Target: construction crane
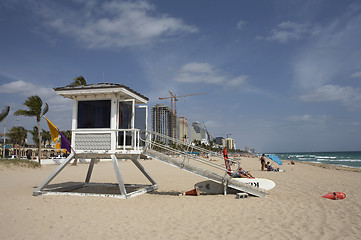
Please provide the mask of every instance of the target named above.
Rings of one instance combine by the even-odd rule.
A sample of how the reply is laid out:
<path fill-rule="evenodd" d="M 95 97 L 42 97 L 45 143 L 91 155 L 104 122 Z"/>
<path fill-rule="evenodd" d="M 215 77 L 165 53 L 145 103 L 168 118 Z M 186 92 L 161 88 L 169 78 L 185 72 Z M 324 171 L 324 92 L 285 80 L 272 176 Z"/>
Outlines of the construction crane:
<path fill-rule="evenodd" d="M 173 138 L 173 114 L 176 119 L 177 113 L 176 102 L 179 101 L 178 98 L 189 97 L 187 96 L 204 95 L 208 94 L 206 93 L 198 93 L 192 94 L 180 95 L 178 96 L 174 94 L 170 91 L 167 92 L 169 92 L 171 96 L 169 97 L 160 97 L 159 100 L 171 99 L 171 113 L 172 111 L 171 118 L 171 134 Z M 174 109 L 173 106 L 173 101 L 174 103 Z"/>
<path fill-rule="evenodd" d="M 160 100 L 171 99 L 171 108 L 172 112 L 176 117 L 177 115 L 177 113 L 176 102 L 179 101 L 178 98 L 186 97 L 190 96 L 199 95 L 205 95 L 208 93 L 199 93 L 183 95 L 177 96 L 170 91 L 167 92 L 169 92 L 171 96 L 169 97 L 165 97 L 159 98 Z M 174 102 L 174 109 L 173 106 L 173 100 Z"/>

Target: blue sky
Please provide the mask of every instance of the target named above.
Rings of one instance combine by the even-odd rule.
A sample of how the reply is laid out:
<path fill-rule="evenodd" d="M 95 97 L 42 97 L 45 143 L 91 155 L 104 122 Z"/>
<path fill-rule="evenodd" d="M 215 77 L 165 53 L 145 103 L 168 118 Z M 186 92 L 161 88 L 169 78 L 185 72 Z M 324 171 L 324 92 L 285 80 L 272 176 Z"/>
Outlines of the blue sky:
<path fill-rule="evenodd" d="M 236 142 L 238 148 L 251 147 L 263 152 L 328 151 L 361 150 L 361 1 L 311 0 L 217 1 L 213 0 L 181 1 L 158 0 L 154 1 L 109 1 L 91 0 L 43 1 L 1 0 L 0 5 L 0 107 L 11 105 L 11 112 L 7 119 L 7 129 L 20 124 L 30 130 L 36 123 L 35 118 L 15 117 L 13 112 L 24 108 L 23 103 L 27 97 L 37 94 L 51 107 L 47 116 L 61 129 L 71 129 L 72 102 L 56 95 L 52 88 L 68 85 L 76 76 L 83 75 L 88 83 L 110 82 L 124 84 L 150 98 L 149 107 L 161 102 L 170 105 L 170 101 L 157 99 L 169 96 L 168 90 L 180 95 L 205 92 L 209 94 L 182 98 L 177 105 L 178 116 L 184 116 L 191 122 L 196 121 L 203 122 L 214 137 L 231 133 Z M 42 121 L 42 128 L 47 129 L 46 123 Z"/>

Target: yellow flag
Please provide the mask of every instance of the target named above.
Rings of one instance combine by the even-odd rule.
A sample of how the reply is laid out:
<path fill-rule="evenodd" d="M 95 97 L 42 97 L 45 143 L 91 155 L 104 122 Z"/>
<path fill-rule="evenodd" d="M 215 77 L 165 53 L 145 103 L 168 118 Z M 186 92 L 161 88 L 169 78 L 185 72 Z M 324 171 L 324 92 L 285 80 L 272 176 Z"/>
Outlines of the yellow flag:
<path fill-rule="evenodd" d="M 56 142 L 58 140 L 59 132 L 57 127 L 44 116 L 44 117 L 47 121 L 48 126 L 51 134 L 51 136 L 54 142 Z"/>

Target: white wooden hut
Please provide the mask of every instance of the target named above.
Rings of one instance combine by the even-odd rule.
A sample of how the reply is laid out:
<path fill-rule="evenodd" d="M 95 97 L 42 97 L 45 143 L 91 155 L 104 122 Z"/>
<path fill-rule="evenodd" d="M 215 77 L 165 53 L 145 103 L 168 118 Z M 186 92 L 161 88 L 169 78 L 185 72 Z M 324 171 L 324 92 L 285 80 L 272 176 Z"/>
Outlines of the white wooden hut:
<path fill-rule="evenodd" d="M 120 194 L 112 194 L 114 197 L 127 198 L 156 189 L 157 185 L 139 162 L 142 153 L 143 143 L 140 139 L 141 134 L 146 134 L 141 130 L 147 130 L 147 122 L 148 114 L 147 103 L 149 99 L 136 91 L 122 84 L 106 83 L 101 83 L 82 86 L 70 86 L 55 88 L 56 94 L 73 100 L 72 129 L 72 152 L 65 162 L 60 165 L 34 192 L 34 195 L 59 193 L 73 194 L 74 189 L 89 186 L 94 163 L 99 159 L 112 159 L 114 168 L 118 182 Z M 71 187 L 69 192 L 62 189 L 55 191 L 47 191 L 45 188 L 55 176 L 61 172 L 65 167 L 75 156 L 81 159 L 91 159 L 85 182 L 77 186 Z M 139 187 L 132 185 L 133 189 L 138 189 L 130 193 L 127 190 L 127 186 L 123 181 L 118 165 L 118 159 L 130 159 L 146 177 L 152 184 Z"/>

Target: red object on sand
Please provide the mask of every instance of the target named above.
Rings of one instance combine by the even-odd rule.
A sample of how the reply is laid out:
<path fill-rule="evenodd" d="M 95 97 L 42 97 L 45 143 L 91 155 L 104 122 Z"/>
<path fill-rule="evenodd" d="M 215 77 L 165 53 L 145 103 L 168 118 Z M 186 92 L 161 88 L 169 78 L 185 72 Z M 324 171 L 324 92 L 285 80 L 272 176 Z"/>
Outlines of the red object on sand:
<path fill-rule="evenodd" d="M 329 193 L 321 197 L 335 200 L 343 199 L 346 198 L 346 194 L 342 192 L 333 192 Z"/>
<path fill-rule="evenodd" d="M 185 195 L 192 196 L 199 196 L 200 194 L 198 187 L 195 188 L 195 189 L 185 192 L 184 196 Z"/>

